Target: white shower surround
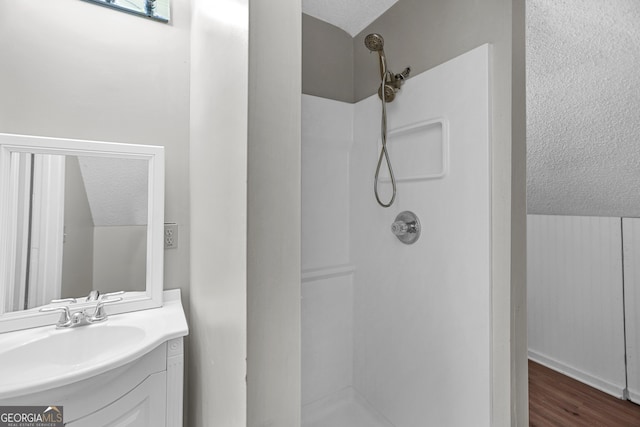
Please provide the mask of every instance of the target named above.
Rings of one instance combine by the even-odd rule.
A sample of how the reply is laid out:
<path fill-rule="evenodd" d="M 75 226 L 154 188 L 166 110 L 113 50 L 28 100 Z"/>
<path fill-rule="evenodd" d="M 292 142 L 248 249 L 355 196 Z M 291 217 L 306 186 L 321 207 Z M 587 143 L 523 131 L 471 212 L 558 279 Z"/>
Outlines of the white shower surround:
<path fill-rule="evenodd" d="M 408 80 L 395 102 L 388 105 L 389 130 L 432 119 L 445 118 L 450 126 L 449 172 L 442 178 L 399 183 L 397 201 L 389 210 L 378 206 L 372 193 L 379 135 L 380 103 L 374 95 L 354 105 L 303 95 L 303 283 L 302 287 L 303 303 L 303 406 L 317 410 L 318 402 L 352 389 L 395 427 L 490 425 L 490 205 L 490 162 L 489 45 L 485 45 Z M 423 223 L 422 238 L 412 246 L 402 245 L 388 229 L 397 214 L 405 209 L 414 211 Z M 324 426 L 317 418 L 313 421 L 303 408 L 303 426 Z M 396 158 L 413 154 L 399 148 L 393 152 Z"/>

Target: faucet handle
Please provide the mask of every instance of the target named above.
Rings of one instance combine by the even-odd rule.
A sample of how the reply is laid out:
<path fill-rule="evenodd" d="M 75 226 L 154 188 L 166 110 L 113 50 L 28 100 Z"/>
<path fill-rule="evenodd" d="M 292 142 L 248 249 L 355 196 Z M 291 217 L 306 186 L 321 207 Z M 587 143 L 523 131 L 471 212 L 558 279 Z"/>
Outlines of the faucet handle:
<path fill-rule="evenodd" d="M 101 294 L 98 298 L 98 302 L 102 302 L 109 299 L 112 303 L 113 302 L 119 301 L 123 299 L 122 297 L 117 299 L 117 300 L 110 300 L 111 299 L 110 298 L 115 296 L 122 295 L 126 292 L 124 291 L 116 291 L 118 292 L 114 292 L 103 294 Z"/>
<path fill-rule="evenodd" d="M 392 233 L 403 243 L 408 244 L 412 244 L 419 238 L 421 231 L 420 223 L 417 216 L 413 212 L 405 211 L 397 215 L 394 223 L 392 224 L 391 229 Z"/>
<path fill-rule="evenodd" d="M 112 294 L 104 294 L 101 298 L 96 305 L 94 313 L 88 319 L 90 323 L 95 323 L 103 321 L 108 318 L 107 314 L 104 309 L 104 305 L 112 304 L 123 300 L 123 298 L 121 297 L 113 299 L 105 300 Z M 124 291 L 119 292 L 113 292 L 117 295 L 124 293 Z"/>
<path fill-rule="evenodd" d="M 75 298 L 64 298 L 62 299 L 55 299 L 51 300 L 52 305 L 53 304 L 58 303 L 77 303 L 77 299 Z"/>
<path fill-rule="evenodd" d="M 70 311 L 68 306 L 63 306 L 59 307 L 44 307 L 39 310 L 41 312 L 61 312 L 61 315 L 57 324 L 56 325 L 57 328 L 66 327 L 70 326 L 72 322 Z"/>
<path fill-rule="evenodd" d="M 403 236 L 408 233 L 412 232 L 411 229 L 411 225 L 401 220 L 396 220 L 391 226 L 391 230 L 394 235 L 399 236 Z"/>
<path fill-rule="evenodd" d="M 86 302 L 90 302 L 94 301 L 99 300 L 100 296 L 100 292 L 97 290 L 91 290 L 90 292 L 85 299 Z"/>

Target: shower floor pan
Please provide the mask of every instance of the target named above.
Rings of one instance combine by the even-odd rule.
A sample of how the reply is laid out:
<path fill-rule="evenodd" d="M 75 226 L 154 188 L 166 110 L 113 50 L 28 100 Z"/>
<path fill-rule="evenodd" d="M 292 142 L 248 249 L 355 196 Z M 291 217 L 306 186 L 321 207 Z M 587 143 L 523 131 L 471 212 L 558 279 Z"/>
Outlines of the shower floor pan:
<path fill-rule="evenodd" d="M 357 393 L 353 388 L 349 387 L 317 401 L 307 404 L 302 407 L 302 427 L 395 427 L 388 420 L 374 410 L 368 402 Z"/>

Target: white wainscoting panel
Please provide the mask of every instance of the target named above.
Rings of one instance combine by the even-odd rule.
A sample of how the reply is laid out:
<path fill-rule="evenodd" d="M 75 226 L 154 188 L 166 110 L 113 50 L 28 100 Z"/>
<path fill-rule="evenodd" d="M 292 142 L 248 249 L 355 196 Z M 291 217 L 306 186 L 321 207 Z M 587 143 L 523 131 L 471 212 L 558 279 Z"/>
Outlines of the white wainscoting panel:
<path fill-rule="evenodd" d="M 626 388 L 623 298 L 621 218 L 528 215 L 527 240 L 528 337 L 530 358 L 617 397 L 623 397 Z"/>
<path fill-rule="evenodd" d="M 623 218 L 624 277 L 625 318 L 628 398 L 636 403 L 640 403 L 640 218 Z"/>

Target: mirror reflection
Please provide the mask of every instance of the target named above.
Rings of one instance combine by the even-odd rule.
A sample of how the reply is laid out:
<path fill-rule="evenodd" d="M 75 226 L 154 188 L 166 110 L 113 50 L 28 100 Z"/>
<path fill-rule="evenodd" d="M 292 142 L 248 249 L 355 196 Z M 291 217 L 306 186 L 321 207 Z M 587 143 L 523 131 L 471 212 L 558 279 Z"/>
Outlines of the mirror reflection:
<path fill-rule="evenodd" d="M 6 288 L 4 312 L 24 310 L 49 303 L 53 299 L 86 297 L 93 289 L 104 293 L 122 290 L 144 292 L 146 288 L 148 202 L 148 187 L 149 165 L 147 160 L 118 157 L 58 155 L 13 152 L 10 184 L 15 190 L 14 203 L 17 222 L 16 254 L 13 285 Z"/>

